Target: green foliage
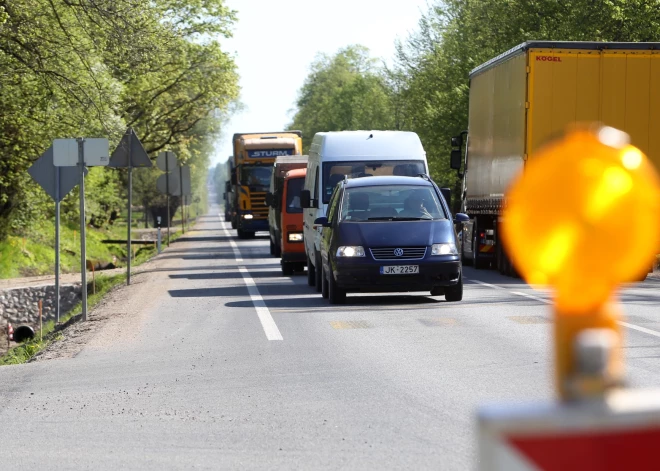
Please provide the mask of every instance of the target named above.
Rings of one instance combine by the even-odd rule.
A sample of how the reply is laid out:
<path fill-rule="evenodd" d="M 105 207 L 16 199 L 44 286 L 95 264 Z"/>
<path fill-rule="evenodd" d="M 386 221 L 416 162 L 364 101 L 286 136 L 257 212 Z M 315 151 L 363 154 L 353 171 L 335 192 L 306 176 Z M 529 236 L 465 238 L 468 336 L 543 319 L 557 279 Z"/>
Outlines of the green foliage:
<path fill-rule="evenodd" d="M 369 57 L 368 50 L 361 46 L 349 46 L 333 56 L 319 55 L 310 68 L 311 70 L 300 91 L 296 103 L 297 108 L 293 121 L 289 128 L 303 131 L 303 146 L 306 152 L 315 133 L 322 131 L 333 131 L 363 129 L 388 129 L 393 126 L 386 84 L 374 60 Z"/>
<path fill-rule="evenodd" d="M 84 136 L 107 136 L 113 149 L 127 127 L 133 127 L 152 158 L 161 150 L 174 150 L 182 163 L 191 164 L 197 201 L 205 202 L 206 176 L 210 147 L 238 95 L 238 78 L 233 58 L 222 51 L 218 38 L 228 37 L 235 17 L 222 0 L 87 0 L 73 2 L 66 0 L 0 0 L 0 160 L 0 242 L 10 235 L 29 235 L 34 228 L 52 216 L 52 202 L 26 173 L 27 168 L 51 143 L 54 138 Z M 126 172 L 92 168 L 86 182 L 88 222 L 97 227 L 106 226 L 125 205 Z M 144 183 L 138 178 L 139 200 L 149 204 L 158 197 L 153 186 L 157 173 L 145 171 Z M 69 195 L 62 204 L 63 220 L 73 221 L 78 217 L 76 195 Z"/>
<path fill-rule="evenodd" d="M 469 84 L 469 72 L 484 62 L 527 40 L 600 41 L 660 41 L 660 0 L 436 0 L 421 17 L 417 30 L 403 42 L 398 43 L 394 67 L 377 67 L 364 48 L 357 46 L 347 48 L 330 57 L 321 55 L 311 66 L 309 75 L 299 93 L 292 126 L 303 130 L 307 149 L 315 132 L 349 129 L 397 129 L 414 131 L 418 133 L 426 150 L 433 179 L 443 186 L 452 186 L 457 184 L 455 173 L 449 169 L 450 138 L 467 128 Z"/>

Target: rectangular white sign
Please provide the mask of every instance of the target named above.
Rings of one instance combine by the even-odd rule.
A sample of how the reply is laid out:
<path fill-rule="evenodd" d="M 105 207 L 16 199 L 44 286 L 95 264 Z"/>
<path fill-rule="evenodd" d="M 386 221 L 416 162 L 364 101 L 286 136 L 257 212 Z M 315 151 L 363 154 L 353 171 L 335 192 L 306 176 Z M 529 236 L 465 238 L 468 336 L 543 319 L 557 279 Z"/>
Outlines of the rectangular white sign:
<path fill-rule="evenodd" d="M 86 166 L 107 166 L 109 163 L 109 143 L 107 138 L 85 138 L 83 145 L 84 162 Z M 55 139 L 53 142 L 53 164 L 56 166 L 77 166 L 79 162 L 78 149 L 78 143 L 76 139 Z"/>

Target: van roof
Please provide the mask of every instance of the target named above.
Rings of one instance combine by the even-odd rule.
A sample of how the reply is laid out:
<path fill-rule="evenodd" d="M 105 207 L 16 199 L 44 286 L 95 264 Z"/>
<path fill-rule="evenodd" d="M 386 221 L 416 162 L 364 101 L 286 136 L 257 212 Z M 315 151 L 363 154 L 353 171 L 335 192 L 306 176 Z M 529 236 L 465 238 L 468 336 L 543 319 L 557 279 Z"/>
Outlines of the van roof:
<path fill-rule="evenodd" d="M 307 155 L 294 155 L 292 156 L 280 156 L 276 158 L 274 165 L 284 164 L 291 163 L 305 163 L 309 160 Z"/>
<path fill-rule="evenodd" d="M 418 135 L 414 132 L 402 131 L 341 131 L 337 132 L 324 132 L 316 133 L 313 140 L 310 151 L 322 155 L 325 160 L 346 160 L 351 158 L 364 159 L 395 160 L 403 158 L 407 160 L 417 157 L 424 160 L 426 155 Z"/>

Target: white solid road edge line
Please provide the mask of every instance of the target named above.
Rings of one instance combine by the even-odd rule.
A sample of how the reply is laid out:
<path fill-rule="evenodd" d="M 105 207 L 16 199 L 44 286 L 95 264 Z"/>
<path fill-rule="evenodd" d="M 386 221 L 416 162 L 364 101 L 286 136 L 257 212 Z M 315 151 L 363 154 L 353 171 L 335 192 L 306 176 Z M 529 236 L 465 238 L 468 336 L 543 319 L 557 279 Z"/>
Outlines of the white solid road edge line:
<path fill-rule="evenodd" d="M 257 286 L 245 266 L 239 266 L 238 269 L 241 274 L 260 321 L 263 329 L 268 340 L 284 340 L 271 314 L 258 290 Z M 242 263 L 243 259 L 239 249 L 226 227 L 224 221 L 220 219 L 221 225 L 223 230 L 227 236 L 235 256 L 236 261 Z"/>
<path fill-rule="evenodd" d="M 660 332 L 656 331 L 643 327 L 633 324 L 621 321 L 616 321 L 619 325 L 660 338 Z M 535 300 L 542 303 L 547 304 L 552 304 L 552 302 L 546 299 L 541 298 L 536 296 L 524 293 L 515 291 L 509 291 L 513 294 Z M 465 279 L 468 281 L 472 282 L 495 289 L 502 290 L 507 290 L 506 288 L 472 279 Z"/>

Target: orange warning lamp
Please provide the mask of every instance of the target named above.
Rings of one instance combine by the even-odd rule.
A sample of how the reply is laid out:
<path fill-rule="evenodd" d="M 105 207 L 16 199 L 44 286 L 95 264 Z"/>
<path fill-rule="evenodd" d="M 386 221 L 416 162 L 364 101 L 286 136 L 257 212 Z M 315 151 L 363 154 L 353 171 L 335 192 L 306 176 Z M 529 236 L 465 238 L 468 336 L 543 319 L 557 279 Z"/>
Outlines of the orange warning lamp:
<path fill-rule="evenodd" d="M 639 149 L 630 145 L 628 135 L 613 128 L 600 126 L 572 128 L 565 136 L 548 144 L 527 162 L 524 173 L 519 176 L 508 191 L 502 226 L 502 237 L 508 253 L 519 272 L 532 285 L 549 285 L 554 289 L 555 305 L 555 334 L 559 388 L 561 394 L 566 397 L 564 381 L 572 373 L 576 363 L 573 348 L 577 335 L 587 328 L 608 328 L 618 333 L 616 306 L 609 301 L 619 284 L 636 279 L 651 266 L 660 238 L 660 180 L 653 166 Z M 608 369 L 615 376 L 623 369 L 619 353 L 618 359 L 610 358 Z"/>

